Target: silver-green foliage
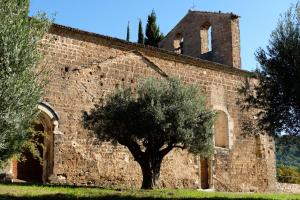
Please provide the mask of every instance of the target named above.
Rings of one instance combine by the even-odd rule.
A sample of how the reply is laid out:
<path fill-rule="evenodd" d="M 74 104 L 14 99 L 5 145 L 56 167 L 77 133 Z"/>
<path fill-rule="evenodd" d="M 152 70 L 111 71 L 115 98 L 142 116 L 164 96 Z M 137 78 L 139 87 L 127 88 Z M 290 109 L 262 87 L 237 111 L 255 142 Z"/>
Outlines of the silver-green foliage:
<path fill-rule="evenodd" d="M 37 105 L 40 99 L 44 82 L 39 80 L 39 76 L 34 69 L 42 57 L 38 50 L 38 45 L 49 26 L 49 22 L 43 14 L 32 18 L 28 18 L 29 6 L 29 0 L 0 0 L 0 85 L 0 165 L 14 154 L 19 152 L 23 144 L 29 137 L 28 130 L 32 121 L 36 117 L 37 111 Z"/>
<path fill-rule="evenodd" d="M 101 140 L 117 142 L 127 147 L 141 167 L 143 172 L 144 181 L 142 187 L 146 189 L 156 187 L 161 162 L 164 156 L 174 148 L 186 149 L 192 152 L 203 155 L 209 155 L 212 151 L 212 139 L 213 135 L 212 126 L 214 113 L 206 108 L 204 100 L 200 93 L 198 88 L 181 84 L 179 80 L 172 78 L 162 81 L 150 78 L 138 86 L 137 90 L 134 96 L 131 88 L 120 90 L 108 97 L 107 102 L 103 105 L 97 105 L 91 110 L 90 114 L 85 113 L 84 118 L 85 126 L 94 131 Z"/>
<path fill-rule="evenodd" d="M 242 106 L 247 109 L 252 108 L 260 110 L 258 114 L 259 124 L 258 122 L 259 128 L 264 130 L 268 133 L 277 136 L 283 134 L 293 136 L 300 136 L 300 1 L 297 1 L 297 4 L 290 7 L 280 18 L 277 26 L 270 37 L 269 44 L 266 49 L 258 49 L 256 56 L 260 66 L 254 73 L 255 77 L 260 83 L 252 86 L 247 80 L 240 91 L 245 97 L 245 101 L 242 102 Z"/>

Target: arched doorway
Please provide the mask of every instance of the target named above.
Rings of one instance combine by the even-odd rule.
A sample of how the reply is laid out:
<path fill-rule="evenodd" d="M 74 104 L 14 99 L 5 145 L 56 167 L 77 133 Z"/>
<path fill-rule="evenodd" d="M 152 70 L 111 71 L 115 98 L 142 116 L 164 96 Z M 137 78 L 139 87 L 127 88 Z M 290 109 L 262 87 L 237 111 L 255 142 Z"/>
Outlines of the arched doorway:
<path fill-rule="evenodd" d="M 13 177 L 16 181 L 36 183 L 43 183 L 47 182 L 50 175 L 53 174 L 54 156 L 53 152 L 54 148 L 54 132 L 57 131 L 59 118 L 57 114 L 49 104 L 44 102 L 39 104 L 40 113 L 37 122 L 33 123 L 33 128 L 36 133 L 33 138 L 33 141 L 37 143 L 36 148 L 40 155 L 40 159 L 33 155 L 30 151 L 26 150 L 22 151 L 22 157 L 25 158 L 20 161 L 14 160 L 12 164 Z"/>

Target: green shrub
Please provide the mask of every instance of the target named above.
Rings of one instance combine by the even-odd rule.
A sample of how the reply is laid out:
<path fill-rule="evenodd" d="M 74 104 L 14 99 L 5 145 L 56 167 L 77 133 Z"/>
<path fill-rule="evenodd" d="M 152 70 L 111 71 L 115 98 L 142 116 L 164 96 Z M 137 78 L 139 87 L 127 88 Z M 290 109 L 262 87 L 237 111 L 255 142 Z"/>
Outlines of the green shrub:
<path fill-rule="evenodd" d="M 281 166 L 277 168 L 277 180 L 280 182 L 287 183 L 291 183 L 300 184 L 300 172 L 297 168 L 293 167 L 283 166 Z"/>

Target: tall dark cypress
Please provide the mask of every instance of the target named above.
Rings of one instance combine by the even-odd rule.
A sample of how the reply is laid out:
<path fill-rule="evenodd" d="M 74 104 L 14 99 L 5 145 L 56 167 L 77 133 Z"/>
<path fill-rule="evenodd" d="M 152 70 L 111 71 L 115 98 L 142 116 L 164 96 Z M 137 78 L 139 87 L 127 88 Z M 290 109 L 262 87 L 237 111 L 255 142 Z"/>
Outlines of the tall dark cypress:
<path fill-rule="evenodd" d="M 130 39 L 130 23 L 128 20 L 127 30 L 126 41 L 128 41 L 129 43 Z"/>
<path fill-rule="evenodd" d="M 143 44 L 144 44 L 144 36 L 142 24 L 142 20 L 140 18 L 139 20 L 138 35 L 138 43 Z"/>
<path fill-rule="evenodd" d="M 163 35 L 160 31 L 159 27 L 156 22 L 156 15 L 154 10 L 153 9 L 150 15 L 148 15 L 148 19 L 146 27 L 146 30 L 145 35 L 146 33 L 145 44 L 148 45 L 155 46 L 157 47 L 159 42 L 163 39 L 164 36 Z"/>

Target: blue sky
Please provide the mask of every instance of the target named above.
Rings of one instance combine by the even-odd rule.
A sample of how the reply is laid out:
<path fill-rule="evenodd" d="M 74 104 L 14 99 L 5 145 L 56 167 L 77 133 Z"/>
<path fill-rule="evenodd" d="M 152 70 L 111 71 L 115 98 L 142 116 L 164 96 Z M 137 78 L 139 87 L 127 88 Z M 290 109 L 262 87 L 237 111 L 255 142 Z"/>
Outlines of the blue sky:
<path fill-rule="evenodd" d="M 240 16 L 241 42 L 242 69 L 252 70 L 258 65 L 254 56 L 255 51 L 260 47 L 265 48 L 272 32 L 276 26 L 280 14 L 285 12 L 289 8 L 291 4 L 295 4 L 298 0 L 31 0 L 31 8 L 30 15 L 34 15 L 39 11 L 44 11 L 50 16 L 54 16 L 56 23 L 106 35 L 123 39 L 126 39 L 126 29 L 128 21 L 130 21 L 131 41 L 135 42 L 137 38 L 138 19 L 141 18 L 145 27 L 147 19 L 147 15 L 154 9 L 157 15 L 157 20 L 161 30 L 165 35 L 171 30 L 188 11 L 189 9 L 205 11 L 213 11 L 232 12 Z"/>

